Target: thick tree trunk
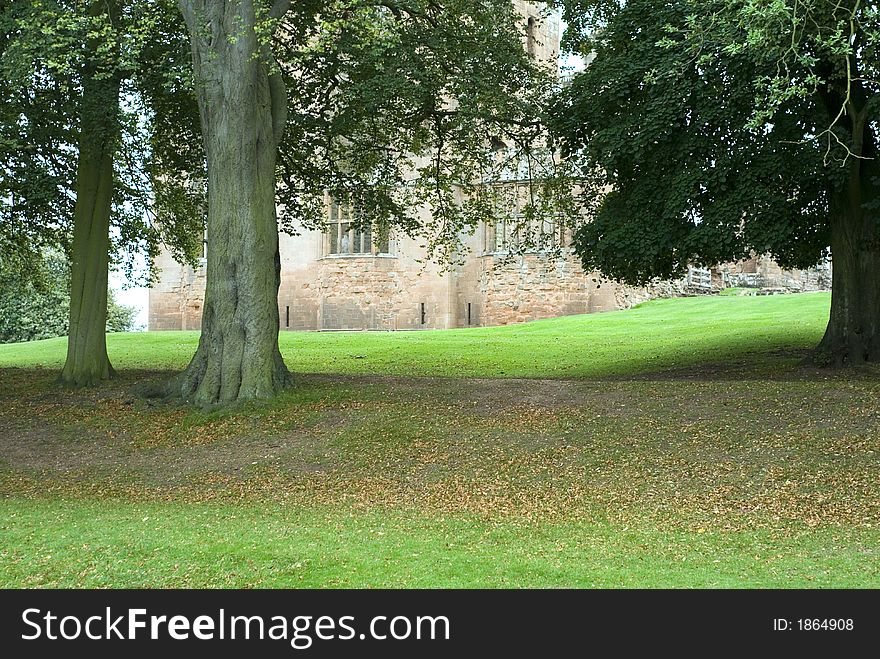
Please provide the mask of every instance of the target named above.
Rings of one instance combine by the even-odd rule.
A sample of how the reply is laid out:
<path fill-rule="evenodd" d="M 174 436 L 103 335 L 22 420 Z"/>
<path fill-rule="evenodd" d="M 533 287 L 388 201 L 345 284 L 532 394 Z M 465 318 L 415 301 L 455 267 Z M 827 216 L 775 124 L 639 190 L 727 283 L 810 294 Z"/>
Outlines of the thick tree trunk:
<path fill-rule="evenodd" d="M 112 194 L 112 154 L 101 153 L 100 149 L 84 148 L 81 143 L 77 179 L 77 195 L 72 253 L 69 330 L 67 356 L 60 378 L 63 383 L 72 386 L 91 386 L 102 380 L 110 378 L 113 372 L 107 352 L 106 337 L 110 201 Z"/>
<path fill-rule="evenodd" d="M 80 117 L 79 157 L 76 177 L 76 196 L 72 250 L 70 304 L 67 357 L 59 379 L 64 384 L 71 386 L 91 386 L 112 376 L 113 372 L 107 353 L 106 339 L 109 251 L 109 230 L 114 181 L 113 174 L 113 159 L 120 135 L 118 116 L 120 81 L 116 73 L 104 71 L 90 63 L 85 69 Z M 111 19 L 119 11 L 116 3 L 95 3 L 92 8 L 93 13 L 108 12 Z M 88 44 L 93 54 L 99 46 L 96 41 Z"/>
<path fill-rule="evenodd" d="M 252 2 L 203 3 L 180 1 L 190 31 L 208 173 L 208 227 L 207 282 L 199 347 L 187 369 L 172 382 L 172 393 L 201 405 L 271 397 L 290 382 L 278 345 L 279 319 L 277 299 L 280 282 L 280 265 L 275 198 L 277 148 L 285 120 L 286 95 L 277 76 L 271 76 L 266 51 L 256 39 L 254 10 Z"/>
<path fill-rule="evenodd" d="M 817 361 L 837 365 L 856 365 L 868 362 L 880 362 L 880 238 L 874 213 L 868 210 L 871 199 L 876 199 L 875 180 L 880 173 L 876 161 L 862 161 L 854 164 L 848 187 L 833 198 L 831 205 L 831 243 L 833 261 L 831 314 L 825 334 L 817 350 Z"/>

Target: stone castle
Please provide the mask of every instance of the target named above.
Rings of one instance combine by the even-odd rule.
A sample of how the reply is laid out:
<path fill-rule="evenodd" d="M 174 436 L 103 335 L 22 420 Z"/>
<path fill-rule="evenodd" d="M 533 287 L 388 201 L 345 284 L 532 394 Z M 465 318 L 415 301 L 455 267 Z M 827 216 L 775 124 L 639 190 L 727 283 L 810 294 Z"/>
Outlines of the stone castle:
<path fill-rule="evenodd" d="M 280 236 L 281 282 L 278 300 L 281 330 L 410 330 L 502 325 L 560 316 L 623 309 L 653 297 L 683 294 L 737 284 L 730 279 L 730 270 L 693 271 L 681 282 L 667 282 L 648 289 L 638 289 L 611 282 L 601 282 L 600 276 L 584 272 L 570 247 L 570 232 L 550 230 L 556 237 L 556 250 L 510 255 L 503 224 L 479 226 L 475 233 L 462 237 L 466 257 L 449 271 L 429 261 L 418 241 L 399 234 L 382 239 L 368 231 L 357 232 L 348 225 L 350 210 L 328 202 L 328 230 Z M 175 262 L 167 251 L 156 259 L 160 280 L 150 289 L 148 330 L 195 330 L 200 328 L 205 282 L 205 260 L 195 268 Z M 541 4 L 514 0 L 523 21 L 524 47 L 538 59 L 555 64 L 559 55 L 560 26 L 558 17 L 542 15 Z M 767 265 L 767 260 L 758 259 L 731 267 L 735 274 L 760 273 L 769 268 L 781 279 L 789 276 Z M 800 273 L 789 273 L 794 289 L 813 287 Z"/>

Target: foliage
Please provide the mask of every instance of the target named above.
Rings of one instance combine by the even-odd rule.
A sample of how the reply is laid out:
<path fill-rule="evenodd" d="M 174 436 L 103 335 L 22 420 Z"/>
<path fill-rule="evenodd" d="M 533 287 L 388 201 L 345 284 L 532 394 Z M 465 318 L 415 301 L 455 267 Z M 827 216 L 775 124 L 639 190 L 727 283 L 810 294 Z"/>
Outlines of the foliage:
<path fill-rule="evenodd" d="M 112 290 L 108 290 L 108 307 L 107 332 L 127 332 L 131 331 L 135 328 L 134 324 L 138 311 L 136 307 L 119 304 L 115 299 Z"/>
<path fill-rule="evenodd" d="M 0 343 L 13 343 L 65 336 L 68 332 L 70 297 L 70 281 L 69 266 L 64 257 L 56 253 L 45 253 L 40 260 L 29 263 L 29 272 L 26 276 L 18 268 L 0 267 Z M 125 332 L 132 331 L 137 309 L 116 303 L 111 289 L 108 293 L 108 309 L 107 332 Z"/>
<path fill-rule="evenodd" d="M 69 252 L 77 178 L 78 145 L 82 119 L 100 111 L 115 114 L 123 134 L 116 147 L 111 235 L 116 262 L 131 272 L 135 253 L 155 254 L 163 240 L 181 260 L 193 260 L 199 253 L 203 220 L 184 184 L 203 171 L 202 154 L 190 146 L 198 141 L 196 107 L 192 97 L 187 44 L 177 12 L 170 0 L 120 2 L 119 21 L 111 23 L 106 12 L 93 11 L 94 3 L 77 0 L 43 0 L 39 2 L 14 1 L 0 4 L 0 91 L 4 100 L 0 112 L 0 254 L 7 263 L 15 259 L 24 266 L 46 246 Z M 122 79 L 119 107 L 92 108 L 84 95 L 83 78 L 87 66 L 99 71 L 98 76 Z M 102 45 L 94 54 L 83 47 L 90 39 Z"/>
<path fill-rule="evenodd" d="M 828 252 L 832 199 L 860 176 L 865 160 L 877 153 L 878 86 L 877 47 L 880 24 L 875 3 L 813 1 L 681 0 L 659 3 L 642 0 L 571 0 L 563 4 L 570 27 L 566 46 L 583 54 L 595 53 L 594 61 L 560 97 L 553 111 L 552 125 L 567 154 L 579 163 L 584 180 L 584 202 L 595 219 L 577 232 L 576 245 L 586 267 L 634 283 L 681 274 L 689 263 L 710 265 L 743 257 L 751 252 L 770 253 L 785 267 L 811 266 Z M 867 208 L 876 203 L 877 180 L 863 177 L 859 194 Z"/>
<path fill-rule="evenodd" d="M 534 182 L 529 207 L 534 215 L 540 206 L 557 215 L 567 197 L 559 194 L 560 164 L 548 151 L 539 120 L 542 104 L 555 83 L 555 61 L 550 67 L 538 65 L 523 49 L 523 25 L 509 0 L 334 0 L 330 2 L 299 2 L 261 30 L 271 42 L 273 63 L 285 78 L 289 109 L 284 139 L 280 147 L 278 196 L 281 228 L 291 233 L 325 226 L 325 193 L 357 209 L 356 224 L 372 224 L 376 233 L 396 229 L 423 241 L 437 261 L 453 261 L 461 230 L 466 232 L 503 207 L 502 187 L 485 185 L 510 176 L 511 170 L 528 171 Z"/>

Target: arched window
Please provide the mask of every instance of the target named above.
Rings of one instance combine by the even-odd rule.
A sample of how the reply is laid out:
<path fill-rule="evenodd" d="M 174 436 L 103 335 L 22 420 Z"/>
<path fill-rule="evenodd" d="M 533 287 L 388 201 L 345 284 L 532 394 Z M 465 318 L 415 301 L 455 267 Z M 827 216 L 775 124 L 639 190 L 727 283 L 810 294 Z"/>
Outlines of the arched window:
<path fill-rule="evenodd" d="M 527 19 L 526 46 L 528 54 L 534 57 L 535 56 L 536 34 L 536 18 L 531 16 Z"/>

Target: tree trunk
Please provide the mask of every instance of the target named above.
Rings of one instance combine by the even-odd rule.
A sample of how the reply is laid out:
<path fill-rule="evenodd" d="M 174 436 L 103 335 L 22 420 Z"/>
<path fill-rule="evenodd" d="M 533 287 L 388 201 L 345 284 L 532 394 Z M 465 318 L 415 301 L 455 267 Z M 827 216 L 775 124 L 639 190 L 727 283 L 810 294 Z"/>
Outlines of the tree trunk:
<path fill-rule="evenodd" d="M 877 197 L 875 181 L 880 174 L 880 168 L 875 160 L 860 160 L 855 163 L 847 188 L 835 195 L 830 205 L 831 215 L 831 243 L 833 261 L 831 314 L 825 334 L 817 349 L 817 361 L 841 366 L 880 361 L 880 245 L 875 214 L 869 209 Z"/>
<path fill-rule="evenodd" d="M 278 75 L 270 75 L 267 49 L 256 40 L 254 3 L 244 0 L 224 3 L 181 0 L 181 7 L 189 29 L 207 160 L 208 188 L 207 280 L 202 322 L 202 333 L 197 351 L 187 369 L 172 382 L 172 393 L 201 405 L 271 397 L 290 382 L 278 345 L 279 319 L 277 299 L 280 282 L 280 263 L 275 198 L 277 148 L 285 122 L 286 96 Z"/>
<path fill-rule="evenodd" d="M 114 373 L 107 353 L 106 342 L 110 218 L 114 183 L 113 162 L 120 135 L 120 127 L 118 118 L 120 81 L 115 72 L 108 72 L 93 61 L 85 66 L 80 116 L 79 156 L 77 169 L 71 273 L 70 308 L 67 355 L 59 380 L 69 386 L 92 386 L 111 377 Z M 90 10 L 95 14 L 106 11 L 110 20 L 119 12 L 117 4 L 98 2 Z M 91 40 L 88 47 L 93 56 L 101 44 Z"/>

